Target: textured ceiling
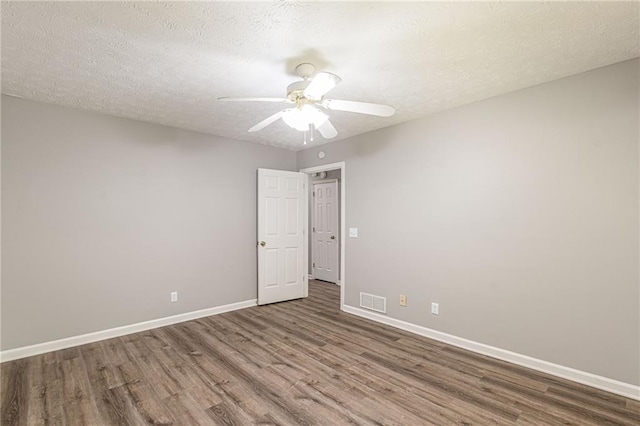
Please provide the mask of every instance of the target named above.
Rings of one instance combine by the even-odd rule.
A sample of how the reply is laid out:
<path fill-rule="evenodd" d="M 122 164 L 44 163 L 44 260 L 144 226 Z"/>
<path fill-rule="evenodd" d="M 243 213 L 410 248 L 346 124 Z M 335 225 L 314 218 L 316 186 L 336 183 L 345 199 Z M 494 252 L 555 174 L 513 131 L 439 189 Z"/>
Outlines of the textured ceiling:
<path fill-rule="evenodd" d="M 283 107 L 279 104 L 222 103 L 215 100 L 221 96 L 284 96 L 286 86 L 297 79 L 293 71 L 297 63 L 309 61 L 342 77 L 343 82 L 327 97 L 390 104 L 398 110 L 394 117 L 382 118 L 339 112 L 329 113 L 341 139 L 503 93 L 640 56 L 638 2 L 557 2 L 472 2 L 389 3 L 353 2 L 311 3 L 185 2 L 2 2 L 2 92 L 30 99 L 81 108 L 244 140 L 299 150 L 303 136 L 279 121 L 259 132 L 249 134 L 245 130 Z M 319 136 L 315 143 L 325 143 Z"/>

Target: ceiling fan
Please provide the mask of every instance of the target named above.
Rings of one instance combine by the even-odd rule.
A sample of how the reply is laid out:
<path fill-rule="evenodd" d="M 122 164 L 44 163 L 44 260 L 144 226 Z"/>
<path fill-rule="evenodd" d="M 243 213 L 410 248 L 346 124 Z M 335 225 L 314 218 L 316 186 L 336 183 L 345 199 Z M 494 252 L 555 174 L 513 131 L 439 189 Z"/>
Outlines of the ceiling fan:
<path fill-rule="evenodd" d="M 218 98 L 219 101 L 270 102 L 292 104 L 290 108 L 284 109 L 272 115 L 250 128 L 247 132 L 255 132 L 260 130 L 280 119 L 294 129 L 304 132 L 304 143 L 306 144 L 308 131 L 312 142 L 314 127 L 326 139 L 337 137 L 337 131 L 330 121 L 325 111 L 344 111 L 386 117 L 392 116 L 395 112 L 394 107 L 379 104 L 331 99 L 326 99 L 324 96 L 337 85 L 341 82 L 341 78 L 330 72 L 319 72 L 314 75 L 315 67 L 307 62 L 296 66 L 296 72 L 303 79 L 290 84 L 287 88 L 287 96 L 283 98 L 257 97 L 224 97 Z"/>

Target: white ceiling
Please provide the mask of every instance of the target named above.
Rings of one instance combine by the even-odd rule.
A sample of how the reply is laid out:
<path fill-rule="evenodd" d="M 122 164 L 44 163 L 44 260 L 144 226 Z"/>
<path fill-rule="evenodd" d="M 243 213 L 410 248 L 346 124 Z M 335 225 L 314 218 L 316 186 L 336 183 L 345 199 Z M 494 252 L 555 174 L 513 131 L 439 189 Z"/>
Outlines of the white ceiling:
<path fill-rule="evenodd" d="M 299 62 L 313 62 L 318 68 L 339 74 L 344 81 L 327 97 L 390 104 L 397 108 L 395 117 L 383 118 L 331 111 L 330 116 L 340 139 L 518 89 L 640 56 L 638 2 L 524 2 L 429 2 L 383 3 L 361 2 L 304 3 L 192 2 L 2 2 L 2 92 L 27 98 L 275 146 L 300 149 L 302 135 L 279 121 L 260 132 L 248 134 L 245 130 L 283 107 L 279 104 L 220 103 L 217 96 L 284 96 L 286 86 L 297 79 L 293 70 Z"/>

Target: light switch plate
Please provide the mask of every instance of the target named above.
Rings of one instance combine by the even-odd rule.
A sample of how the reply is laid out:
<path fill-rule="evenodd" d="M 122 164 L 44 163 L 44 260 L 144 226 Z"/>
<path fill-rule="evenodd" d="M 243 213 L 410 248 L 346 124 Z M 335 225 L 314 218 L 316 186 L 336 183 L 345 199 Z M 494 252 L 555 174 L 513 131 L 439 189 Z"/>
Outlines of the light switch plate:
<path fill-rule="evenodd" d="M 358 229 L 356 228 L 349 228 L 349 237 L 352 238 L 358 238 Z"/>

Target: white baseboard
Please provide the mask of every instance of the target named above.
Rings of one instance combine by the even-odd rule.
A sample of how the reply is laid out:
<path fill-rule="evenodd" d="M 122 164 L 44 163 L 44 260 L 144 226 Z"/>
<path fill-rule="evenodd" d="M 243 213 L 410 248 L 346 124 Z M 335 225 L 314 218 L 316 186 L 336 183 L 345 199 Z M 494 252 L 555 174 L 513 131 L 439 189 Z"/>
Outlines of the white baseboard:
<path fill-rule="evenodd" d="M 314 274 L 309 274 L 308 276 L 308 280 L 313 280 L 315 279 L 313 275 Z"/>
<path fill-rule="evenodd" d="M 165 326 L 200 318 L 255 306 L 257 305 L 257 300 L 254 299 L 210 308 L 209 308 L 152 320 L 81 335 L 13 349 L 7 350 L 0 352 L 0 362 L 9 361 L 41 354 L 103 340 Z"/>
<path fill-rule="evenodd" d="M 630 384 L 579 370 L 538 359 L 455 336 L 372 312 L 344 304 L 343 311 L 348 313 L 397 328 L 461 348 L 556 376 L 619 395 L 640 401 L 640 386 Z"/>

